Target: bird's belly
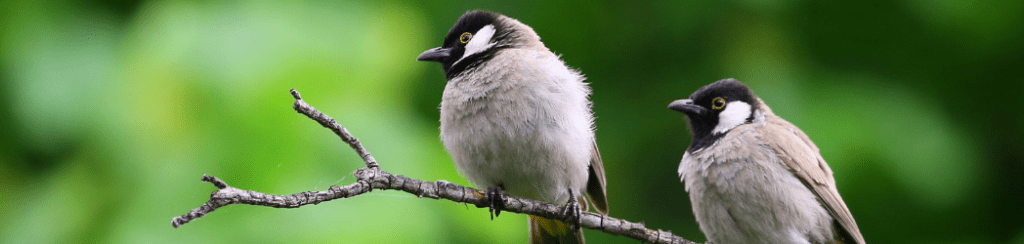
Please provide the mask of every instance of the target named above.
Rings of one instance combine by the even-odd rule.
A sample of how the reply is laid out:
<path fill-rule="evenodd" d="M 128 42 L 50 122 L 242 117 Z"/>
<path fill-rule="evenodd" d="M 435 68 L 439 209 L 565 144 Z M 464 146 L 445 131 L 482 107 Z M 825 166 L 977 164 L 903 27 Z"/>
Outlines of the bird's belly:
<path fill-rule="evenodd" d="M 526 119 L 530 117 L 541 117 L 528 114 L 516 114 L 491 111 L 478 111 L 453 115 L 442 106 L 442 118 L 441 122 L 442 138 L 446 148 L 452 156 L 459 171 L 471 181 L 481 187 L 501 186 L 508 194 L 560 204 L 568 201 L 568 189 L 575 189 L 580 193 L 585 187 L 587 178 L 590 150 L 574 150 L 586 136 L 582 138 L 579 134 L 589 133 L 589 128 L 568 128 L 574 126 L 556 123 L 542 119 Z M 485 110 L 497 106 L 481 106 Z M 534 108 L 519 111 L 536 111 Z M 471 111 L 463 108 L 457 111 Z"/>
<path fill-rule="evenodd" d="M 716 243 L 820 243 L 824 240 L 811 240 L 815 236 L 823 236 L 822 232 L 831 232 L 831 218 L 823 207 L 818 203 L 815 195 L 793 174 L 776 162 L 756 162 L 750 158 L 741 158 L 704 164 L 706 167 L 693 167 L 685 172 L 684 178 L 692 203 L 695 216 L 708 239 Z"/>

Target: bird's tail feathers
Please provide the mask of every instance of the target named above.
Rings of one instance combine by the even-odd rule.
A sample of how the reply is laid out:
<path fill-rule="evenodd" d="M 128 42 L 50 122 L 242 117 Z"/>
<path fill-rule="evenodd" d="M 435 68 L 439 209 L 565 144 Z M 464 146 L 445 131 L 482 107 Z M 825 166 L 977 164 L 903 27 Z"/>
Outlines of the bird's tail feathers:
<path fill-rule="evenodd" d="M 549 219 L 531 215 L 528 217 L 530 226 L 530 244 L 581 244 L 585 243 L 582 231 L 582 229 L 573 229 L 569 224 L 559 220 Z"/>

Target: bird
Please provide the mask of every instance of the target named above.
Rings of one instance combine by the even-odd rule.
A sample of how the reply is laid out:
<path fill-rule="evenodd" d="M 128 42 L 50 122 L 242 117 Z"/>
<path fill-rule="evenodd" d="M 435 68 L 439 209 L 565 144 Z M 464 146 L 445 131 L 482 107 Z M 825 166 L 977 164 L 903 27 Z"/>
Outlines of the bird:
<path fill-rule="evenodd" d="M 729 77 L 704 86 L 691 94 L 688 99 L 675 100 L 669 104 L 668 108 L 684 113 L 688 117 L 692 139 L 678 167 L 678 174 L 689 195 L 693 212 L 701 230 L 709 241 L 716 244 L 745 243 L 834 243 L 861 244 L 866 243 L 853 217 L 838 191 L 832 171 L 811 139 L 796 126 L 778 116 L 746 85 Z"/>
<path fill-rule="evenodd" d="M 587 211 L 587 200 L 602 214 L 608 214 L 605 171 L 595 139 L 594 118 L 590 99 L 591 89 L 580 71 L 567 66 L 561 58 L 546 47 L 532 27 L 499 13 L 481 10 L 470 10 L 463 14 L 445 36 L 442 46 L 427 50 L 418 56 L 417 60 L 440 62 L 447 81 L 440 105 L 440 125 L 441 139 L 460 173 L 477 186 L 487 187 L 487 195 L 491 202 L 491 219 L 500 213 L 501 193 L 557 204 L 564 204 L 566 211 L 578 220 L 579 211 Z M 584 243 L 582 230 L 568 220 L 554 220 L 532 215 L 528 216 L 531 243 Z"/>

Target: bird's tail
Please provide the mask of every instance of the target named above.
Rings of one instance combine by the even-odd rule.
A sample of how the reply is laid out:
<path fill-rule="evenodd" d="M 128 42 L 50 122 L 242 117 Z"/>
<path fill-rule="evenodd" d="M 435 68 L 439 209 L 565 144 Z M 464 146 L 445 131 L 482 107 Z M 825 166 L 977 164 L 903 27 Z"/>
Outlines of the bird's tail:
<path fill-rule="evenodd" d="M 530 226 L 530 244 L 564 244 L 573 243 L 584 244 L 584 237 L 581 229 L 573 229 L 569 224 L 559 220 L 549 219 L 531 215 L 528 217 Z"/>

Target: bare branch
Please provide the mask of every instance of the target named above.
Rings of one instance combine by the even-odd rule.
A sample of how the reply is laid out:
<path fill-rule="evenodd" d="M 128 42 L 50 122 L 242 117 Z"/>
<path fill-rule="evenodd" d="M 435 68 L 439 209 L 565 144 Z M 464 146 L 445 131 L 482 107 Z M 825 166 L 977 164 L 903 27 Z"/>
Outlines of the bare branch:
<path fill-rule="evenodd" d="M 444 181 L 426 181 L 393 174 L 381 170 L 373 157 L 347 130 L 332 118 L 320 112 L 302 100 L 298 92 L 292 88 L 291 92 L 296 99 L 294 107 L 298 112 L 306 115 L 333 131 L 353 148 L 366 161 L 367 167 L 358 169 L 354 173 L 357 179 L 354 183 L 343 186 L 332 185 L 328 190 L 303 192 L 287 195 L 277 195 L 235 188 L 228 185 L 223 181 L 213 176 L 204 175 L 201 181 L 210 182 L 219 188 L 212 193 L 209 201 L 185 214 L 172 219 L 172 225 L 176 228 L 192 220 L 202 217 L 218 208 L 232 204 L 260 205 L 278 208 L 295 208 L 310 204 L 315 204 L 336 199 L 358 196 L 374 189 L 403 191 L 421 197 L 436 199 L 444 199 L 461 203 L 473 204 L 479 208 L 486 208 L 490 205 L 484 191 Z M 600 230 L 607 233 L 624 236 L 650 243 L 697 244 L 675 235 L 668 231 L 648 229 L 642 224 L 591 212 L 584 212 L 579 217 L 580 227 Z M 502 194 L 504 204 L 503 211 L 534 215 L 552 219 L 569 220 L 568 212 L 564 211 L 563 206 L 525 198 Z"/>
<path fill-rule="evenodd" d="M 327 190 L 302 192 L 288 195 L 277 195 L 241 189 L 229 186 L 216 177 L 204 175 L 203 181 L 212 182 L 220 188 L 212 193 L 210 201 L 184 215 L 172 219 L 172 226 L 177 227 L 226 205 L 235 204 L 259 205 L 280 208 L 295 208 L 310 204 L 315 204 L 340 198 L 346 198 L 360 195 L 376 189 L 402 191 L 422 197 L 437 199 L 444 199 L 456 202 L 472 204 L 479 208 L 487 208 L 489 204 L 484 191 L 444 181 L 426 181 L 389 173 L 379 169 L 361 168 L 353 172 L 358 181 L 341 187 L 333 185 Z M 591 212 L 583 212 L 580 218 L 581 226 L 652 243 L 695 243 L 666 231 L 647 229 L 643 223 L 637 223 Z M 562 206 L 554 204 L 503 194 L 504 207 L 502 211 L 534 215 L 552 219 L 568 219 Z"/>
<path fill-rule="evenodd" d="M 319 111 L 304 101 L 301 97 L 300 93 L 295 89 L 291 89 L 290 92 L 295 99 L 293 107 L 296 111 L 303 114 L 319 123 L 326 128 L 330 129 L 344 141 L 350 145 L 363 160 L 366 164 L 368 168 L 378 168 L 379 166 L 375 159 L 361 144 L 359 140 L 355 137 L 343 126 L 336 122 L 336 120 L 329 116 Z"/>

